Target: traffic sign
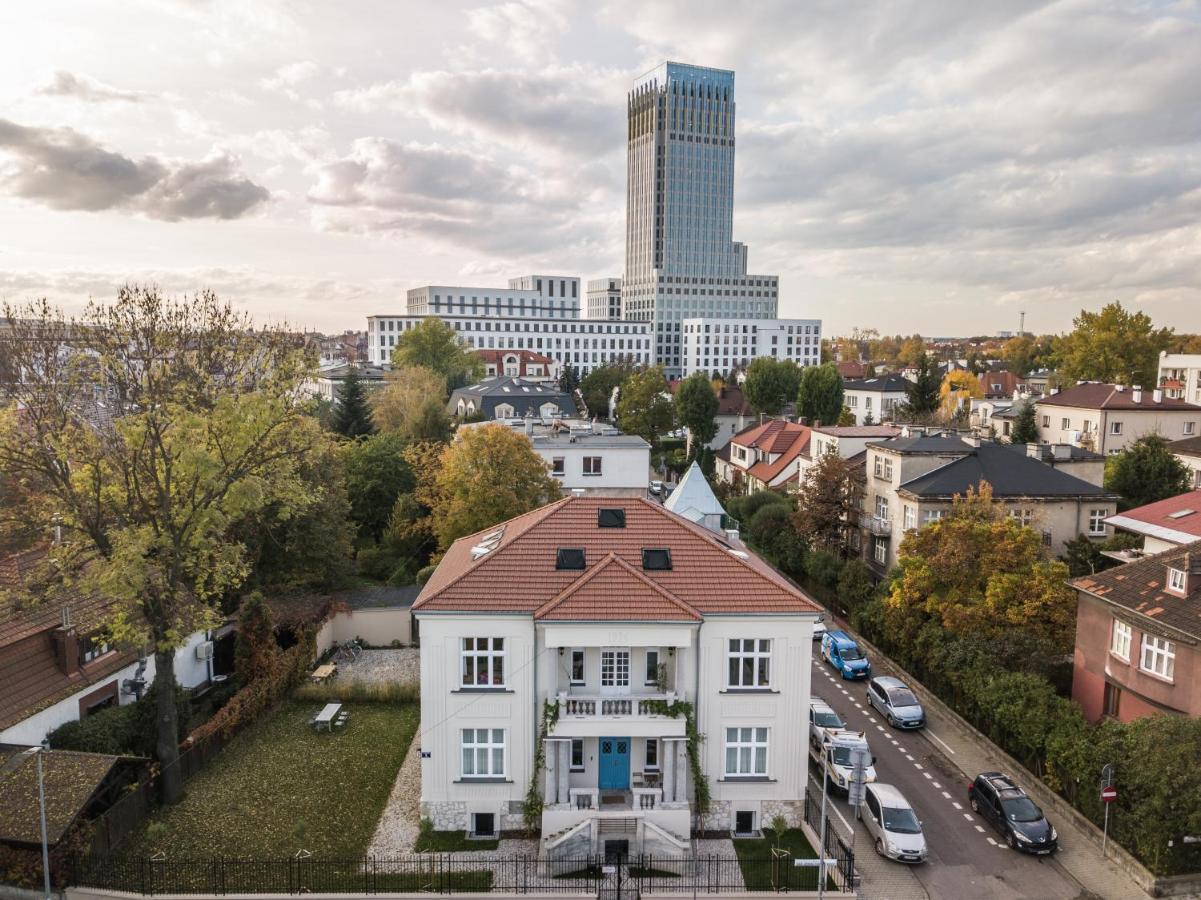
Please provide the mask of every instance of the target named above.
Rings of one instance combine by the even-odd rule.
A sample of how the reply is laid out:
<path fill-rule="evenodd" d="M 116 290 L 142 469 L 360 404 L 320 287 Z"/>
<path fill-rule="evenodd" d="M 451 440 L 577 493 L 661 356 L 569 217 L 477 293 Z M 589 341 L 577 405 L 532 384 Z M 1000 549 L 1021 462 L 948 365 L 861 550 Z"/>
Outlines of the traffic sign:
<path fill-rule="evenodd" d="M 1100 793 L 1100 799 L 1107 804 L 1116 800 L 1117 796 L 1117 792 L 1116 787 L 1109 785 L 1104 787 L 1103 787 Z"/>

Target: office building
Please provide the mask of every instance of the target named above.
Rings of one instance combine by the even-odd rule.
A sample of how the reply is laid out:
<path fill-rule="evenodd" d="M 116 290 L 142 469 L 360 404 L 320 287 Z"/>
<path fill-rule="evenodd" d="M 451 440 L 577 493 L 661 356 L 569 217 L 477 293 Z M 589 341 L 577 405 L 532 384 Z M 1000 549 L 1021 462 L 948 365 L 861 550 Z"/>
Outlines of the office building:
<path fill-rule="evenodd" d="M 621 291 L 622 279 L 613 277 L 589 280 L 587 287 L 587 296 L 586 317 L 593 320 L 604 319 L 621 319 Z"/>
<path fill-rule="evenodd" d="M 691 318 L 683 320 L 682 337 L 681 376 L 686 377 L 694 372 L 721 373 L 744 368 L 756 357 L 772 357 L 791 360 L 801 366 L 820 364 L 821 326 L 820 319 L 781 319 L 751 320 L 735 318 Z"/>

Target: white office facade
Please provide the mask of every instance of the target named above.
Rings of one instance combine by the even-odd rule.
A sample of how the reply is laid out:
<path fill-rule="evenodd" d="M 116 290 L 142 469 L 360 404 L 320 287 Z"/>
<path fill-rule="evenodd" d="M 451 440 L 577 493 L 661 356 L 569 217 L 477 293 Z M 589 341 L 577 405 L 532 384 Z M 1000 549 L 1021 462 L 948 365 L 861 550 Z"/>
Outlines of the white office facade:
<path fill-rule="evenodd" d="M 608 277 L 590 280 L 587 285 L 586 304 L 585 313 L 587 318 L 592 320 L 621 319 L 621 292 L 622 278 Z"/>
<path fill-rule="evenodd" d="M 698 371 L 708 373 L 725 373 L 745 366 L 755 357 L 771 357 L 790 360 L 801 366 L 820 365 L 821 337 L 821 321 L 814 319 L 776 319 L 762 320 L 730 318 L 690 318 L 682 321 L 682 357 L 681 374 L 684 378 Z"/>

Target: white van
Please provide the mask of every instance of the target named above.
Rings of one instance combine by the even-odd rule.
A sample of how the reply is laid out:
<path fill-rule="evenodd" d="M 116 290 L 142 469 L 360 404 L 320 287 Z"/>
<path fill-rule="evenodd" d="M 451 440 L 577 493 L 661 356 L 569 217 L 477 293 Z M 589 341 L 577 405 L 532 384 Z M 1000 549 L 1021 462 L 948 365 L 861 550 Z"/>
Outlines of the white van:
<path fill-rule="evenodd" d="M 877 783 L 865 785 L 865 795 L 863 801 L 857 808 L 856 814 L 874 840 L 875 848 L 878 853 L 891 859 L 907 863 L 921 863 L 927 859 L 928 851 L 921 823 L 912 807 L 895 786 Z"/>

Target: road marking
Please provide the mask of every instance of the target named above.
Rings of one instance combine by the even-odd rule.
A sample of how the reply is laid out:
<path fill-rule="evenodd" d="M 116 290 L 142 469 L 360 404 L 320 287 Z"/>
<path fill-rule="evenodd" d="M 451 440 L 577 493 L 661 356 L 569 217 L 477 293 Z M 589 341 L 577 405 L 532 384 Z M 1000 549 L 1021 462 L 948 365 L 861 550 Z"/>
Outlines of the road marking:
<path fill-rule="evenodd" d="M 986 837 L 988 843 L 995 847 L 1001 846 L 991 837 Z"/>
<path fill-rule="evenodd" d="M 868 716 L 867 716 L 872 723 L 876 723 L 877 720 L 872 716 L 871 716 L 869 712 Z"/>
<path fill-rule="evenodd" d="M 905 754 L 908 761 L 914 761 L 914 759 L 911 755 L 907 754 Z"/>
<path fill-rule="evenodd" d="M 955 751 L 936 735 L 927 728 L 925 732 L 926 736 L 932 739 L 953 755 L 955 755 Z"/>
<path fill-rule="evenodd" d="M 895 746 L 899 746 L 899 742 L 896 740 L 894 739 L 890 742 Z"/>
<path fill-rule="evenodd" d="M 885 737 L 890 739 L 892 738 L 892 734 L 885 730 L 884 735 Z"/>
<path fill-rule="evenodd" d="M 953 805 L 955 809 L 961 811 L 963 808 L 958 802 L 952 801 L 952 805 Z"/>
<path fill-rule="evenodd" d="M 933 781 L 933 786 L 937 789 L 941 789 L 941 784 L 935 781 L 934 783 Z"/>
<path fill-rule="evenodd" d="M 925 772 L 921 773 L 928 779 L 932 779 L 932 777 L 929 772 Z"/>
<path fill-rule="evenodd" d="M 877 727 L 882 733 L 884 730 L 883 726 L 877 724 L 876 728 Z"/>
<path fill-rule="evenodd" d="M 951 799 L 951 794 L 945 791 L 942 791 L 942 794 L 945 799 Z M 935 787 L 939 787 L 936 782 Z"/>
<path fill-rule="evenodd" d="M 982 826 L 978 825 L 974 825 L 975 829 L 980 833 L 984 833 L 986 831 L 985 830 Z"/>
<path fill-rule="evenodd" d="M 964 813 L 963 815 L 965 819 L 969 821 L 970 822 L 974 822 L 974 820 L 970 813 Z"/>
<path fill-rule="evenodd" d="M 849 696 L 849 692 L 844 688 L 840 688 L 841 692 L 845 695 Z"/>
<path fill-rule="evenodd" d="M 916 769 L 920 770 L 919 771 L 923 770 L 923 766 L 919 763 L 914 763 Z"/>

